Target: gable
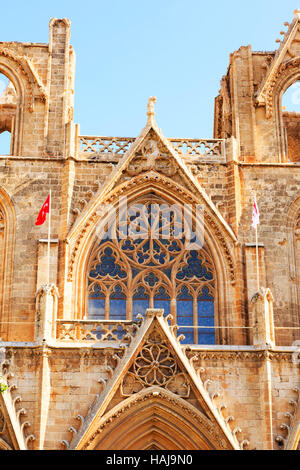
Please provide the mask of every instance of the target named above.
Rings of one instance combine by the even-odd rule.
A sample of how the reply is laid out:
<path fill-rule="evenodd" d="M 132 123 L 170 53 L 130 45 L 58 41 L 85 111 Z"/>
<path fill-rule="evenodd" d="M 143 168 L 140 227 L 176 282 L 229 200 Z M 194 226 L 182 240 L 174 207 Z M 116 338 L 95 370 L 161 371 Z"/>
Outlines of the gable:
<path fill-rule="evenodd" d="M 165 400 L 172 403 L 191 415 L 190 421 L 199 429 L 199 443 L 206 436 L 208 448 L 238 449 L 239 445 L 213 403 L 200 378 L 196 373 L 191 361 L 189 361 L 175 334 L 177 326 L 167 324 L 171 317 L 163 318 L 163 310 L 148 309 L 144 320 L 129 347 L 125 350 L 109 380 L 104 385 L 104 389 L 92 407 L 90 412 L 84 420 L 82 428 L 75 436 L 71 444 L 70 449 L 88 449 L 100 446 L 98 438 L 105 428 L 115 420 L 118 427 L 120 425 L 119 418 L 127 410 L 141 402 L 145 404 L 148 399 L 153 402 L 153 406 L 160 408 Z M 175 421 L 181 422 L 185 418 L 179 410 Z M 152 417 L 153 411 L 148 403 L 146 407 Z M 151 426 L 150 433 L 154 432 Z M 141 415 L 136 419 L 142 419 Z"/>
<path fill-rule="evenodd" d="M 99 207 L 107 203 L 117 205 L 122 197 L 145 185 L 155 188 L 159 184 L 163 193 L 172 192 L 182 201 L 194 204 L 202 204 L 206 212 L 208 224 L 218 227 L 218 234 L 223 230 L 231 243 L 236 241 L 236 236 L 219 211 L 176 151 L 170 141 L 163 136 L 154 119 L 154 114 L 148 113 L 148 120 L 140 135 L 130 147 L 106 182 L 93 197 L 79 216 L 66 238 L 71 250 L 71 257 L 69 265 L 68 280 L 72 279 L 74 262 L 84 239 L 86 244 L 89 236 L 98 222 L 104 217 Z M 222 242 L 225 250 L 229 253 L 226 243 Z"/>

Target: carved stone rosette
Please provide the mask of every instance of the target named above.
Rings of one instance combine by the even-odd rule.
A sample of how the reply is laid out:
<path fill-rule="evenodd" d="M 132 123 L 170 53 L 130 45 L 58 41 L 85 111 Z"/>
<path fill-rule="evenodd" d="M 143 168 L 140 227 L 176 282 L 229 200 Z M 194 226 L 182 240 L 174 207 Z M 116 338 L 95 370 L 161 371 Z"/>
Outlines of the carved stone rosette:
<path fill-rule="evenodd" d="M 177 363 L 161 334 L 157 329 L 153 329 L 143 347 L 136 358 L 130 370 L 125 376 L 121 385 L 121 392 L 123 396 L 129 396 L 140 391 L 144 388 L 154 386 L 165 388 L 182 397 L 188 397 L 190 393 L 190 387 L 185 374 L 180 371 Z"/>

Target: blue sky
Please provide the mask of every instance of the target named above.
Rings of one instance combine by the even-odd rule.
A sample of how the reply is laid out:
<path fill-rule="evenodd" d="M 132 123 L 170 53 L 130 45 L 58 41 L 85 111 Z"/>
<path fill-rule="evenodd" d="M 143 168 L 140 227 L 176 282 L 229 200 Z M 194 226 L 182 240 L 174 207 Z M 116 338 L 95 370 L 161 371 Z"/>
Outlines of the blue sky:
<path fill-rule="evenodd" d="M 156 112 L 157 123 L 167 137 L 191 137 L 212 138 L 214 97 L 218 94 L 220 79 L 226 72 L 229 60 L 229 54 L 243 45 L 251 44 L 254 50 L 277 50 L 275 39 L 279 37 L 285 21 L 292 21 L 294 10 L 299 7 L 294 1 L 254 0 L 247 2 L 232 0 L 223 1 L 169 0 L 138 1 L 134 0 L 95 1 L 53 0 L 49 2 L 16 0 L 1 10 L 0 41 L 43 42 L 48 44 L 48 24 L 51 17 L 68 17 L 71 21 L 71 41 L 76 53 L 75 111 L 73 119 L 81 125 L 81 134 L 99 135 L 134 136 L 138 135 L 145 123 L 147 98 L 153 95 L 157 97 Z"/>

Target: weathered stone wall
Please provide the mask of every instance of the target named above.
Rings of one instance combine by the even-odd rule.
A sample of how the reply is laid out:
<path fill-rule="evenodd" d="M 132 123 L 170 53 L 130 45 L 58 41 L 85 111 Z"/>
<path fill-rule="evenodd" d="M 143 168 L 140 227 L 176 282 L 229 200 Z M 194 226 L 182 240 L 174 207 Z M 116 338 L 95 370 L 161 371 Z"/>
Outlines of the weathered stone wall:
<path fill-rule="evenodd" d="M 275 438 L 280 435 L 286 438 L 287 432 L 279 426 L 285 423 L 289 426 L 290 420 L 286 413 L 294 414 L 295 408 L 291 401 L 297 404 L 298 396 L 296 389 L 299 383 L 299 365 L 292 362 L 292 353 L 285 351 L 270 352 L 267 356 L 265 351 L 242 348 L 238 350 L 234 348 L 217 350 L 194 349 L 189 355 L 198 357 L 194 364 L 196 370 L 203 369 L 200 373 L 203 382 L 212 381 L 208 386 L 209 392 L 220 392 L 215 401 L 216 406 L 227 405 L 221 412 L 225 419 L 229 416 L 228 425 L 232 431 L 237 427 L 241 428 L 238 437 L 239 441 L 248 440 L 251 444 L 246 448 L 259 450 L 268 448 L 281 449 Z M 97 395 L 103 391 L 103 385 L 99 379 L 109 379 L 108 365 L 114 370 L 116 363 L 112 356 L 120 350 L 112 348 L 100 349 L 96 347 L 49 347 L 44 358 L 49 364 L 49 386 L 44 390 L 50 398 L 44 410 L 47 418 L 44 449 L 64 449 L 63 440 L 70 441 L 74 435 L 68 430 L 71 426 L 78 430 L 81 424 L 78 414 L 85 418 Z M 19 387 L 13 392 L 13 397 L 22 396 L 22 406 L 28 412 L 22 418 L 22 422 L 31 422 L 30 433 L 38 435 L 40 407 L 42 403 L 41 388 L 41 375 L 43 356 L 42 349 L 36 346 L 30 347 L 10 346 L 7 353 L 11 362 L 11 370 L 15 375 L 13 382 Z M 118 392 L 106 411 L 112 409 L 120 400 Z M 31 449 L 37 448 L 37 440 L 30 444 Z M 269 404 L 272 408 L 269 421 L 267 417 Z M 266 366 L 267 361 L 270 365 L 269 376 Z M 270 392 L 270 403 L 265 399 Z"/>
<path fill-rule="evenodd" d="M 28 414 L 21 419 L 30 421 L 36 440 L 31 444 L 32 448 L 62 449 L 61 440 L 71 440 L 70 426 L 78 428 L 77 415 L 86 416 L 89 407 L 102 389 L 101 379 L 108 379 L 107 366 L 115 368 L 114 348 L 90 347 L 89 342 L 63 344 L 52 341 L 51 345 L 25 342 L 34 342 L 37 317 L 36 292 L 47 280 L 47 224 L 38 227 L 34 225 L 37 215 L 51 188 L 52 192 L 51 266 L 50 281 L 58 287 L 58 318 L 74 319 L 74 302 L 68 274 L 71 253 L 68 235 L 103 185 L 110 181 L 120 154 L 112 163 L 112 156 L 82 160 L 73 123 L 74 76 L 75 56 L 70 44 L 70 24 L 68 20 L 50 20 L 50 44 L 0 43 L 0 72 L 6 73 L 14 84 L 21 106 L 17 107 L 12 156 L 0 156 L 0 214 L 10 229 L 6 244 L 0 251 L 4 268 L 0 267 L 1 297 L 5 293 L 1 314 L 1 338 L 8 347 L 12 371 L 20 394 Z M 223 415 L 236 417 L 229 425 L 233 429 L 239 425 L 242 429 L 241 439 L 249 440 L 251 448 L 263 449 L 280 448 L 276 435 L 286 438 L 284 424 L 290 425 L 286 412 L 291 412 L 299 384 L 299 364 L 292 361 L 292 342 L 300 339 L 299 295 L 300 290 L 299 261 L 294 233 L 300 212 L 300 171 L 298 154 L 293 159 L 294 163 L 288 163 L 282 148 L 277 98 L 273 100 L 272 113 L 256 99 L 277 55 L 273 52 L 253 52 L 248 45 L 231 54 L 227 75 L 222 79 L 220 95 L 215 102 L 215 138 L 226 138 L 226 159 L 214 162 L 198 157 L 185 158 L 188 167 L 214 205 L 220 221 L 222 216 L 236 239 L 226 260 L 217 260 L 225 264 L 231 255 L 236 277 L 230 282 L 222 322 L 237 329 L 222 337 L 235 338 L 236 344 L 251 346 L 241 348 L 221 346 L 194 349 L 192 353 L 198 355 L 196 366 L 204 368 L 203 381 L 211 379 L 223 394 L 222 401 L 227 407 Z M 253 319 L 251 299 L 257 291 L 256 272 L 255 234 L 251 227 L 252 205 L 255 193 L 261 215 L 258 229 L 259 251 L 260 287 L 269 287 L 274 297 L 274 318 L 277 349 L 268 350 L 261 345 L 253 347 Z M 290 115 L 284 122 L 288 129 L 295 123 Z M 169 163 L 167 157 L 161 170 L 166 171 Z M 110 404 L 111 409 L 118 400 L 117 396 Z M 177 183 L 187 184 L 177 176 Z M 223 292 L 228 284 L 218 286 Z M 82 319 L 81 306 L 76 304 Z M 13 209 L 7 210 L 9 200 Z M 10 342 L 24 342 L 19 346 Z"/>
<path fill-rule="evenodd" d="M 295 112 L 296 113 L 288 112 L 283 112 L 283 120 L 286 131 L 286 135 L 288 151 L 288 159 L 292 162 L 300 162 L 300 114 Z"/>
<path fill-rule="evenodd" d="M 239 230 L 239 238 L 242 243 L 255 243 L 255 233 L 251 226 L 251 209 L 254 193 L 256 195 L 260 213 L 260 224 L 258 228 L 259 242 L 264 245 L 265 255 L 266 284 L 271 290 L 274 296 L 274 313 L 275 327 L 299 327 L 299 318 L 293 317 L 292 300 L 290 285 L 291 281 L 290 268 L 292 261 L 289 256 L 290 242 L 290 228 L 288 224 L 288 212 L 290 207 L 300 194 L 300 172 L 291 165 L 248 165 L 240 165 L 239 169 L 243 195 L 241 215 Z M 277 344 L 290 345 L 296 339 L 300 339 L 299 331 L 277 330 Z M 249 290 L 249 297 L 254 294 L 255 285 Z"/>

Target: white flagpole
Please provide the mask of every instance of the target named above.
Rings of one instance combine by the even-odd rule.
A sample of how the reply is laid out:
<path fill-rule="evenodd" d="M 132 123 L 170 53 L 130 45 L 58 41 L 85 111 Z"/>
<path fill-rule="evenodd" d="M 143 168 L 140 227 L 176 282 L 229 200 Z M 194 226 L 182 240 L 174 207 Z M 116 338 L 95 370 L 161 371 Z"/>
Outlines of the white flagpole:
<path fill-rule="evenodd" d="M 259 264 L 258 247 L 258 239 L 257 220 L 256 223 L 255 227 L 256 239 L 256 262 L 257 280 L 257 290 L 258 292 L 260 287 L 259 272 Z M 254 198 L 256 210 L 258 210 L 257 206 L 256 195 L 256 193 L 254 197 Z"/>
<path fill-rule="evenodd" d="M 50 245 L 51 227 L 51 190 L 50 188 L 49 206 L 49 210 L 48 227 L 48 271 L 47 280 L 48 280 L 47 284 L 50 285 Z"/>
<path fill-rule="evenodd" d="M 259 274 L 259 266 L 258 249 L 258 235 L 257 224 L 255 229 L 256 233 L 256 256 L 257 278 L 257 290 L 258 292 L 260 287 Z"/>

